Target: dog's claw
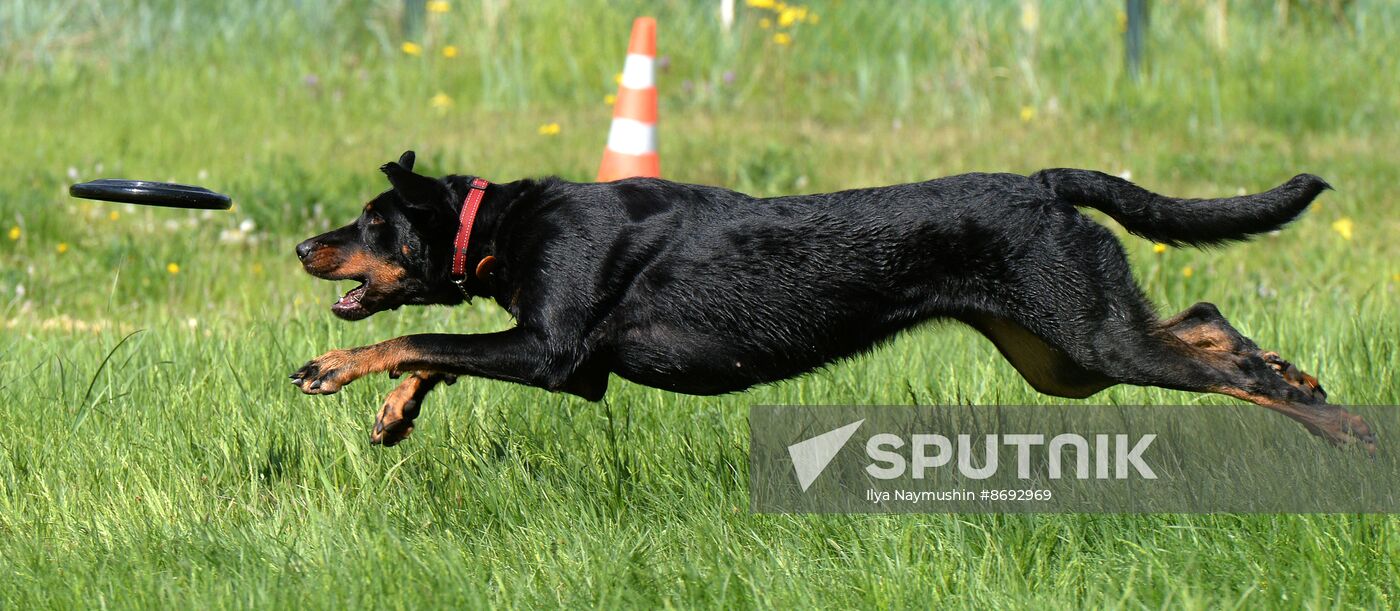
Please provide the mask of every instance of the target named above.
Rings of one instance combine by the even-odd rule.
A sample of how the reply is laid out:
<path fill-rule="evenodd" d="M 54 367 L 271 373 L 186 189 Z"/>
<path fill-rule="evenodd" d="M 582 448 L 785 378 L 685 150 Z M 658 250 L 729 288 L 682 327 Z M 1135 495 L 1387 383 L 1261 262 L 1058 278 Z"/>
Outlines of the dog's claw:
<path fill-rule="evenodd" d="M 333 350 L 306 363 L 289 377 L 292 381 L 303 393 L 322 395 L 333 394 L 359 377 L 355 372 L 356 363 L 352 351 L 342 350 Z"/>
<path fill-rule="evenodd" d="M 1326 391 L 1315 377 L 1304 372 L 1291 363 L 1283 359 L 1275 352 L 1263 352 L 1259 356 L 1281 377 L 1291 385 L 1310 395 L 1316 400 L 1325 401 L 1327 397 Z"/>

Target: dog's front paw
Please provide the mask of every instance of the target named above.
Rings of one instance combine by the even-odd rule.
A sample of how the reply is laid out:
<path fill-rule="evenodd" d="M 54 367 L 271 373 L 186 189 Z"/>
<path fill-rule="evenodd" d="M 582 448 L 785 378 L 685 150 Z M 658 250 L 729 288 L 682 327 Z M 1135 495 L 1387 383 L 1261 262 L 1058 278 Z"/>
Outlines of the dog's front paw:
<path fill-rule="evenodd" d="M 413 422 L 420 412 L 422 397 L 427 394 L 423 390 L 423 379 L 416 375 L 412 375 L 388 395 L 376 416 L 373 431 L 370 437 L 370 444 L 382 444 L 388 448 L 409 437 L 413 429 Z"/>
<path fill-rule="evenodd" d="M 437 384 L 445 382 L 450 385 L 456 381 L 455 376 L 425 372 L 414 372 L 389 394 L 376 416 L 374 428 L 370 438 L 370 444 L 381 444 L 387 447 L 395 445 L 408 437 L 413 431 L 413 421 L 419 414 L 426 396 Z"/>
<path fill-rule="evenodd" d="M 304 394 L 332 394 L 358 377 L 354 372 L 355 359 L 352 352 L 347 350 L 332 350 L 310 361 L 290 376 L 293 385 L 297 386 Z"/>

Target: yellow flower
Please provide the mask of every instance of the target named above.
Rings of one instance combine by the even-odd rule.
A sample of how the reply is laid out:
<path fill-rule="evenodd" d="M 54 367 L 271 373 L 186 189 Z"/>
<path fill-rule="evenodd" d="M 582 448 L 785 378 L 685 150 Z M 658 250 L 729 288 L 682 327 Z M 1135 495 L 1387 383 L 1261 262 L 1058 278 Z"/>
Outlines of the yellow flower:
<path fill-rule="evenodd" d="M 1038 7 L 1032 0 L 1023 0 L 1021 8 L 1021 18 L 1020 23 L 1021 27 L 1026 33 L 1033 34 L 1038 30 Z"/>
<path fill-rule="evenodd" d="M 1391 275 L 1391 280 L 1395 282 L 1400 283 L 1400 273 L 1395 273 Z"/>
<path fill-rule="evenodd" d="M 431 0 L 425 4 L 428 12 L 437 13 L 447 13 L 450 9 L 450 3 L 444 0 Z"/>
<path fill-rule="evenodd" d="M 617 73 L 614 78 L 615 84 L 616 84 L 620 85 L 622 81 L 622 73 Z"/>
<path fill-rule="evenodd" d="M 778 20 L 780 27 L 788 27 L 800 20 L 799 19 L 799 13 L 797 9 L 788 7 L 784 9 L 779 15 Z"/>
<path fill-rule="evenodd" d="M 180 266 L 174 262 L 169 262 L 166 267 L 166 271 L 170 274 L 174 275 L 180 273 Z"/>
<path fill-rule="evenodd" d="M 422 52 L 422 46 L 413 42 L 404 42 L 401 46 L 402 51 L 406 54 L 412 56 L 419 56 Z"/>
<path fill-rule="evenodd" d="M 1127 13 L 1122 10 L 1118 10 L 1116 16 L 1117 29 L 1119 33 L 1124 33 L 1127 31 L 1128 17 Z"/>
<path fill-rule="evenodd" d="M 259 275 L 263 273 L 264 271 L 263 265 L 260 263 L 254 263 L 252 266 L 252 272 Z"/>
<path fill-rule="evenodd" d="M 69 249 L 68 244 L 61 242 L 56 246 L 56 250 L 58 254 L 62 254 L 66 253 Z"/>
<path fill-rule="evenodd" d="M 442 92 L 440 92 L 430 98 L 430 106 L 435 109 L 444 110 L 451 107 L 454 102 L 449 96 Z"/>
<path fill-rule="evenodd" d="M 1354 222 L 1348 217 L 1343 217 L 1332 223 L 1331 228 L 1340 235 L 1343 239 L 1348 241 L 1353 238 Z"/>
<path fill-rule="evenodd" d="M 1157 243 L 1153 243 L 1153 252 L 1157 254 L 1161 254 L 1167 251 L 1167 247 L 1165 244 Z"/>
<path fill-rule="evenodd" d="M 772 24 L 771 20 L 767 18 L 762 18 L 759 22 L 759 26 L 763 29 L 767 29 L 771 28 Z"/>
<path fill-rule="evenodd" d="M 789 45 L 792 41 L 792 37 L 786 33 L 780 32 L 774 34 L 773 39 L 773 43 L 780 45 Z"/>
<path fill-rule="evenodd" d="M 746 4 L 751 7 L 762 9 L 772 9 L 775 5 L 775 0 L 746 0 Z"/>
<path fill-rule="evenodd" d="M 1028 123 L 1034 119 L 1036 115 L 1036 109 L 1030 106 L 1021 107 L 1019 115 L 1023 123 Z"/>
<path fill-rule="evenodd" d="M 118 220 L 119 216 L 119 211 L 114 210 L 109 213 L 108 218 L 110 221 L 114 221 Z"/>
<path fill-rule="evenodd" d="M 1189 266 L 1185 266 L 1182 270 L 1183 277 L 1187 278 L 1191 278 L 1194 273 L 1193 267 Z"/>
<path fill-rule="evenodd" d="M 561 131 L 561 126 L 557 123 L 552 122 L 540 125 L 537 131 L 539 135 L 546 136 L 553 136 L 558 135 Z"/>
<path fill-rule="evenodd" d="M 610 106 L 615 104 L 617 99 L 616 95 L 612 94 L 607 94 L 604 99 L 605 103 Z"/>
<path fill-rule="evenodd" d="M 446 45 L 441 51 L 442 56 L 445 58 L 453 58 L 457 57 L 459 53 L 459 49 L 455 46 L 451 45 Z"/>
<path fill-rule="evenodd" d="M 19 239 L 21 235 L 21 229 L 17 226 L 13 226 L 8 233 L 8 238 L 13 241 Z"/>

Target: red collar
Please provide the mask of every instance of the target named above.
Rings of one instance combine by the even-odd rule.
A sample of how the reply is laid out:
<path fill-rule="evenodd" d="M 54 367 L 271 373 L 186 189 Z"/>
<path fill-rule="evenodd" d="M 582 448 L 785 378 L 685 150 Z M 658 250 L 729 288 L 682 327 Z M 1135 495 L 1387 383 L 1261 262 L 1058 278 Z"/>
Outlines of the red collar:
<path fill-rule="evenodd" d="M 466 259 L 470 235 L 481 203 L 486 189 L 490 183 L 482 178 L 474 178 L 470 186 L 470 190 L 460 211 L 458 231 L 456 235 L 453 261 L 451 272 L 451 279 L 465 292 L 465 283 L 467 274 Z"/>

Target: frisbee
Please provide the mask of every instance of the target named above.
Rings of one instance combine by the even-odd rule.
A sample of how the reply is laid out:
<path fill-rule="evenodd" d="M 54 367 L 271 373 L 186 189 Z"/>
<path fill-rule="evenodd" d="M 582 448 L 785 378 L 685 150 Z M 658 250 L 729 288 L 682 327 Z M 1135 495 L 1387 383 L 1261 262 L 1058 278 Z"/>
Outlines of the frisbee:
<path fill-rule="evenodd" d="M 119 179 L 99 179 L 93 181 L 71 185 L 69 191 L 70 195 L 77 198 L 166 207 L 211 210 L 227 210 L 233 205 L 229 196 L 196 186 L 170 183 Z"/>

